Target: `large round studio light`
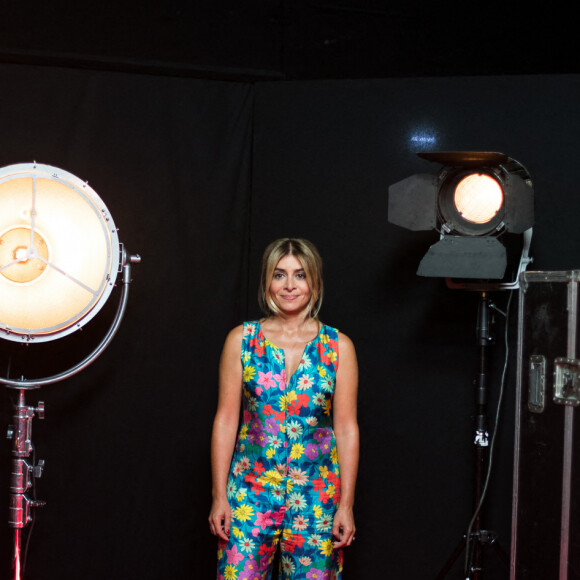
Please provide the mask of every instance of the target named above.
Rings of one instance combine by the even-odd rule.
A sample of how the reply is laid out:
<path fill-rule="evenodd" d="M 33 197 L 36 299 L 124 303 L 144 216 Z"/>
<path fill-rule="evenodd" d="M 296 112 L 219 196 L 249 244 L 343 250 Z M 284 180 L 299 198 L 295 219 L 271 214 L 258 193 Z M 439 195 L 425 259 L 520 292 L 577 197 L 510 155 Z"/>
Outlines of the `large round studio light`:
<path fill-rule="evenodd" d="M 34 163 L 13 165 L 0 169 L 0 338 L 21 342 L 54 340 L 75 331 L 95 316 L 107 299 L 114 285 L 120 262 L 120 248 L 116 227 L 104 203 L 89 185 L 66 171 L 49 166 Z"/>
<path fill-rule="evenodd" d="M 32 419 L 36 415 L 43 419 L 45 405 L 29 406 L 25 400 L 26 391 L 62 381 L 83 370 L 97 358 L 112 341 L 124 316 L 131 278 L 131 264 L 140 262 L 140 256 L 128 254 L 118 239 L 117 229 L 104 203 L 89 185 L 66 171 L 49 166 L 34 163 L 12 165 L 0 169 L 0 338 L 24 343 L 49 341 L 63 337 L 82 327 L 98 313 L 110 295 L 118 274 L 122 272 L 121 293 L 115 317 L 99 344 L 77 364 L 55 375 L 31 379 L 0 376 L 0 383 L 19 392 L 9 436 L 13 442 L 13 463 L 9 486 L 10 496 L 9 525 L 14 528 L 13 579 L 20 580 L 22 531 L 33 519 L 33 509 L 45 504 L 29 494 L 35 479 L 41 475 L 44 463 L 30 464 L 28 460 L 34 449 L 31 440 Z"/>

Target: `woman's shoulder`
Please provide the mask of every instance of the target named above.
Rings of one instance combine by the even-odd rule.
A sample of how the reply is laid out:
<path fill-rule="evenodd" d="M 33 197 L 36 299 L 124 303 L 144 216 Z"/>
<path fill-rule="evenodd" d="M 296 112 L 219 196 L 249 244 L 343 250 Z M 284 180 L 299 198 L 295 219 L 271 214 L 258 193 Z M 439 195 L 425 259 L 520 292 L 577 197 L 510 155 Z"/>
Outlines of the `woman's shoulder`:
<path fill-rule="evenodd" d="M 354 349 L 354 344 L 352 340 L 345 334 L 339 331 L 338 334 L 338 341 L 341 348 L 344 347 L 351 349 Z"/>
<path fill-rule="evenodd" d="M 254 336 L 258 331 L 260 327 L 260 323 L 259 319 L 254 321 L 250 321 L 244 322 L 230 330 L 226 338 L 226 342 L 234 342 L 239 343 L 245 338 Z"/>
<path fill-rule="evenodd" d="M 260 329 L 261 325 L 261 320 L 253 320 L 251 321 L 247 321 L 240 325 L 242 334 L 244 337 L 249 336 L 255 336 Z"/>
<path fill-rule="evenodd" d="M 354 345 L 352 340 L 347 335 L 336 328 L 327 324 L 321 322 L 321 329 L 322 333 L 337 341 L 340 349 L 354 350 Z"/>
<path fill-rule="evenodd" d="M 338 329 L 332 326 L 321 321 L 319 321 L 320 333 L 328 336 L 332 339 L 337 340 L 341 333 Z"/>
<path fill-rule="evenodd" d="M 226 336 L 224 348 L 226 349 L 230 348 L 234 348 L 237 346 L 241 345 L 243 337 L 244 329 L 244 325 L 242 324 L 237 326 L 230 330 Z"/>

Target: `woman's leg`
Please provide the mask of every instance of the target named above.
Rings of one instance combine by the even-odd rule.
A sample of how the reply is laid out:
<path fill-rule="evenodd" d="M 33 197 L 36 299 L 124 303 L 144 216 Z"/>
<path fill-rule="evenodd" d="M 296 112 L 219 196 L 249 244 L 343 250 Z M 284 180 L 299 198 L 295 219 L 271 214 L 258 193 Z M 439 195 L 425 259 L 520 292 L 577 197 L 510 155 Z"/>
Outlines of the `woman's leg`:
<path fill-rule="evenodd" d="M 280 577 L 285 580 L 338 580 L 342 577 L 343 561 L 342 550 L 333 550 L 332 541 L 331 533 L 321 533 L 314 531 L 302 531 L 298 533 L 285 527 L 281 544 L 280 571 Z"/>

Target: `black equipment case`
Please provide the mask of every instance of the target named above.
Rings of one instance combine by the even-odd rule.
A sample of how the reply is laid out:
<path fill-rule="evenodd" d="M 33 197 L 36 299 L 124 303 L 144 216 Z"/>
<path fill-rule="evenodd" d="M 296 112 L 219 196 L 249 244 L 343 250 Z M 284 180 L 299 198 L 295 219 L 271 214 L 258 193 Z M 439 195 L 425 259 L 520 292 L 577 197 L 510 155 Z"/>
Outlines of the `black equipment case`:
<path fill-rule="evenodd" d="M 530 272 L 520 274 L 520 289 L 518 337 L 518 370 L 516 404 L 515 449 L 510 576 L 510 580 L 580 580 L 580 349 L 578 345 L 580 325 L 578 320 L 580 271 Z"/>

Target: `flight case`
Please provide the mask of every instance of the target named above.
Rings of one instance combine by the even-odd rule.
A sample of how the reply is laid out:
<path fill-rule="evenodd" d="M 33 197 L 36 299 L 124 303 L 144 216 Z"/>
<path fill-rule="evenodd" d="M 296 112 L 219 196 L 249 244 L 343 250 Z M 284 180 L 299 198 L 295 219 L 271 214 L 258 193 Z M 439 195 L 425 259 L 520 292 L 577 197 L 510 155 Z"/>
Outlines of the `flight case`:
<path fill-rule="evenodd" d="M 518 335 L 518 372 L 517 383 L 510 580 L 580 580 L 580 379 L 579 324 L 578 320 L 580 271 L 530 272 L 520 274 L 520 289 Z"/>

